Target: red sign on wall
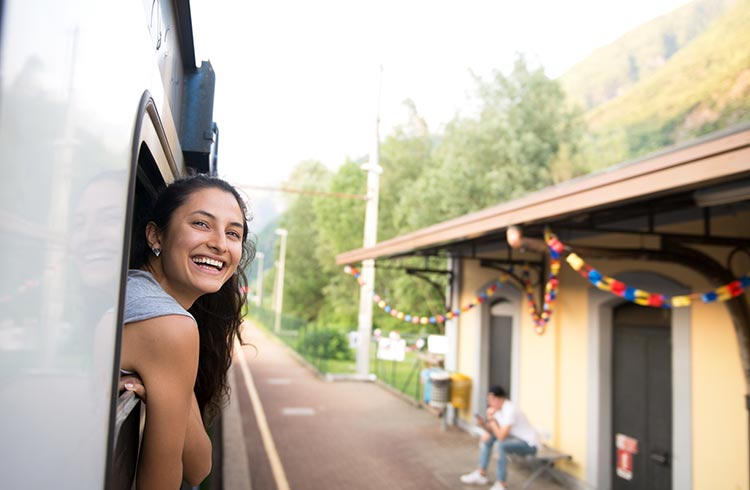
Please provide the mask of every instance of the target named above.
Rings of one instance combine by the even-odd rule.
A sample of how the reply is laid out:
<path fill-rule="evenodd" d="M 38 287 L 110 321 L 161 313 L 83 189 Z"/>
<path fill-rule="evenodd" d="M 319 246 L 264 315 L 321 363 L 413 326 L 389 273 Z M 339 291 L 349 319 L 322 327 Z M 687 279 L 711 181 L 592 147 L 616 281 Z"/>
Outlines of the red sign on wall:
<path fill-rule="evenodd" d="M 616 471 L 618 476 L 624 479 L 628 480 L 632 480 L 632 461 L 633 455 L 629 452 L 622 449 L 617 449 L 617 466 Z"/>
<path fill-rule="evenodd" d="M 631 480 L 633 476 L 632 470 L 633 466 L 633 455 L 638 453 L 638 441 L 635 439 L 622 434 L 616 434 L 617 460 L 616 472 L 618 476 L 627 480 Z"/>

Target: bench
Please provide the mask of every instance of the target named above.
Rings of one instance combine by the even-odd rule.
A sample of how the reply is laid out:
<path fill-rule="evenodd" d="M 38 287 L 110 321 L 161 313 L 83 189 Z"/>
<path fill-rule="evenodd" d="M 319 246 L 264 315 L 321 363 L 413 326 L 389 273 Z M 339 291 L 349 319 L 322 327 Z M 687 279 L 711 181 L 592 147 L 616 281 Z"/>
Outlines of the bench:
<path fill-rule="evenodd" d="M 522 488 L 527 490 L 536 479 L 543 474 L 546 473 L 555 481 L 565 487 L 566 483 L 553 471 L 555 463 L 559 461 L 572 461 L 572 456 L 547 445 L 543 444 L 536 454 L 523 456 L 515 456 L 511 459 L 515 462 L 520 462 L 535 468 L 525 481 Z"/>

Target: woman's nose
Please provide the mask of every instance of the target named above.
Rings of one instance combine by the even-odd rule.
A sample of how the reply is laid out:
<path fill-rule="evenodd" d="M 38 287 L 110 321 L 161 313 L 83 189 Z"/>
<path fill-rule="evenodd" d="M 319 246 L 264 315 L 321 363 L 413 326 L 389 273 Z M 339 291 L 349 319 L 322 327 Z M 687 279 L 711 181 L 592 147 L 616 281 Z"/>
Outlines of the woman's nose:
<path fill-rule="evenodd" d="M 209 241 L 208 246 L 213 249 L 218 251 L 223 252 L 227 249 L 227 240 L 226 236 L 223 232 L 217 231 L 212 233 Z"/>

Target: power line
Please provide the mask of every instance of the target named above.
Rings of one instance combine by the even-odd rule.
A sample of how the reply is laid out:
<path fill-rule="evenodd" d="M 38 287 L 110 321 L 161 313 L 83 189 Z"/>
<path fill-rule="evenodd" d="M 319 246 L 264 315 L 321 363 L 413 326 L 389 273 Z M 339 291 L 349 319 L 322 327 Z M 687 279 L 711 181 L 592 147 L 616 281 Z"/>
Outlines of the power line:
<path fill-rule="evenodd" d="M 241 189 L 256 190 L 262 190 L 274 192 L 294 193 L 322 197 L 330 197 L 348 199 L 367 200 L 367 196 L 354 194 L 326 192 L 290 188 L 261 186 L 237 184 L 234 186 Z"/>

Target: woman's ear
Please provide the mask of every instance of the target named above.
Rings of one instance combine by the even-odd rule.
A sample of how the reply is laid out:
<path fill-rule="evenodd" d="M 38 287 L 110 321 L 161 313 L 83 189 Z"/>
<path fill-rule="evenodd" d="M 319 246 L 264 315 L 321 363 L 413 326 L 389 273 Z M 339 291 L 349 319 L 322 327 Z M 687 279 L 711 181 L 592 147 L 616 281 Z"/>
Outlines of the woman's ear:
<path fill-rule="evenodd" d="M 161 242 L 160 238 L 161 234 L 157 225 L 152 221 L 147 223 L 145 230 L 146 238 L 148 246 L 152 249 L 156 248 L 161 249 Z"/>

